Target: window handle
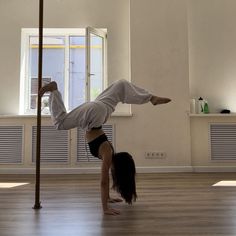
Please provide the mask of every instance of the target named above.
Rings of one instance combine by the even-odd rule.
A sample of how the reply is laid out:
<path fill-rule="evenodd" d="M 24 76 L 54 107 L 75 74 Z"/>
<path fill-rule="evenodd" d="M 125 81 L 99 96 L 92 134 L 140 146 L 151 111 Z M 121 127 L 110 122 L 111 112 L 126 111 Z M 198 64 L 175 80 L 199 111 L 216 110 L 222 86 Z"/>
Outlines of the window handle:
<path fill-rule="evenodd" d="M 90 73 L 87 74 L 90 76 L 94 76 L 96 74 Z"/>

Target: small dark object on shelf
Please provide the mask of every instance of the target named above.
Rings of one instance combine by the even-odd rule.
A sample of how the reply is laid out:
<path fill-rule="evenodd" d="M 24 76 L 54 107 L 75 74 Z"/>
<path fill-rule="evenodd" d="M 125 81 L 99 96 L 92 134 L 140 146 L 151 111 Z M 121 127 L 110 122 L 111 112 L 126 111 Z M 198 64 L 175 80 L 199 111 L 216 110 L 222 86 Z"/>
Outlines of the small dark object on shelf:
<path fill-rule="evenodd" d="M 229 114 L 231 111 L 227 109 L 223 109 L 220 113 L 225 114 Z"/>

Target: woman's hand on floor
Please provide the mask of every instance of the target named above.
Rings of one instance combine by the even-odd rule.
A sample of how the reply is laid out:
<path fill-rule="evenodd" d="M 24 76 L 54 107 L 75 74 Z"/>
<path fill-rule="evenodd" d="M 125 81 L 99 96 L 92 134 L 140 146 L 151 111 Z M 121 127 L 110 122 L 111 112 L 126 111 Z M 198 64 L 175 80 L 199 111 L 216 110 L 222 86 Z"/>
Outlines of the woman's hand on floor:
<path fill-rule="evenodd" d="M 107 208 L 109 209 L 104 210 L 104 214 L 107 215 L 120 215 L 120 211 L 112 208 Z"/>

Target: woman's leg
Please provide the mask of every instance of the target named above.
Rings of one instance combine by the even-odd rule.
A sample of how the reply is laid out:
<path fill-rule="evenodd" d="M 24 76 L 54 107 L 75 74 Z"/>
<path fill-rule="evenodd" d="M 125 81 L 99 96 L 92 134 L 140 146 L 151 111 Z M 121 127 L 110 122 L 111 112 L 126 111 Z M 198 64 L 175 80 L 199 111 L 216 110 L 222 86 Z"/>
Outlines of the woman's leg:
<path fill-rule="evenodd" d="M 151 100 L 152 96 L 148 91 L 133 84 L 125 80 L 118 80 L 112 84 L 95 99 L 111 105 L 114 107 L 120 102 L 130 104 L 143 104 L 148 102 Z"/>
<path fill-rule="evenodd" d="M 113 110 L 119 102 L 130 104 L 142 104 L 150 102 L 154 105 L 164 104 L 169 102 L 172 101 L 168 98 L 160 97 L 153 95 L 149 92 L 148 91 L 133 84 L 123 79 L 124 80 L 119 80 L 110 85 L 107 89 L 102 92 L 102 93 L 95 99 L 101 101 L 113 107 Z"/>
<path fill-rule="evenodd" d="M 58 90 L 57 83 L 54 81 L 47 84 L 41 88 L 39 92 L 39 96 L 41 97 L 47 92 L 51 92 L 49 98 L 49 108 L 51 113 L 51 117 L 53 122 L 57 129 L 59 129 L 60 126 L 67 113 L 60 93 Z"/>
<path fill-rule="evenodd" d="M 78 126 L 79 118 L 81 113 L 79 108 L 75 109 L 71 112 L 67 113 L 64 103 L 62 99 L 61 93 L 58 91 L 56 82 L 52 82 L 44 86 L 40 91 L 39 95 L 42 97 L 45 92 L 51 92 L 49 98 L 49 107 L 51 114 L 51 118 L 56 128 L 57 129 L 62 130 L 66 130 L 74 128 Z"/>
<path fill-rule="evenodd" d="M 49 108 L 51 113 L 51 117 L 54 125 L 55 125 L 57 129 L 62 129 L 61 126 L 65 117 L 67 114 L 66 109 L 63 102 L 61 94 L 58 90 L 54 90 L 53 92 L 52 90 L 49 99 Z"/>

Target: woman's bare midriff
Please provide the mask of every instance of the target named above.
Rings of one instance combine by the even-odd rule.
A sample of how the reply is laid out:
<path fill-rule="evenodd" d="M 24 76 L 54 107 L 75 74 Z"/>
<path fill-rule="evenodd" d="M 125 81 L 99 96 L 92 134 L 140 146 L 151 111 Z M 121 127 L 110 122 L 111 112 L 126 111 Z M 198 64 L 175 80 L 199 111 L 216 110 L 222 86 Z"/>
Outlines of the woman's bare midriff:
<path fill-rule="evenodd" d="M 102 129 L 96 129 L 94 130 L 86 131 L 86 136 L 87 142 L 91 142 L 92 141 L 101 135 L 105 133 L 104 132 Z"/>

